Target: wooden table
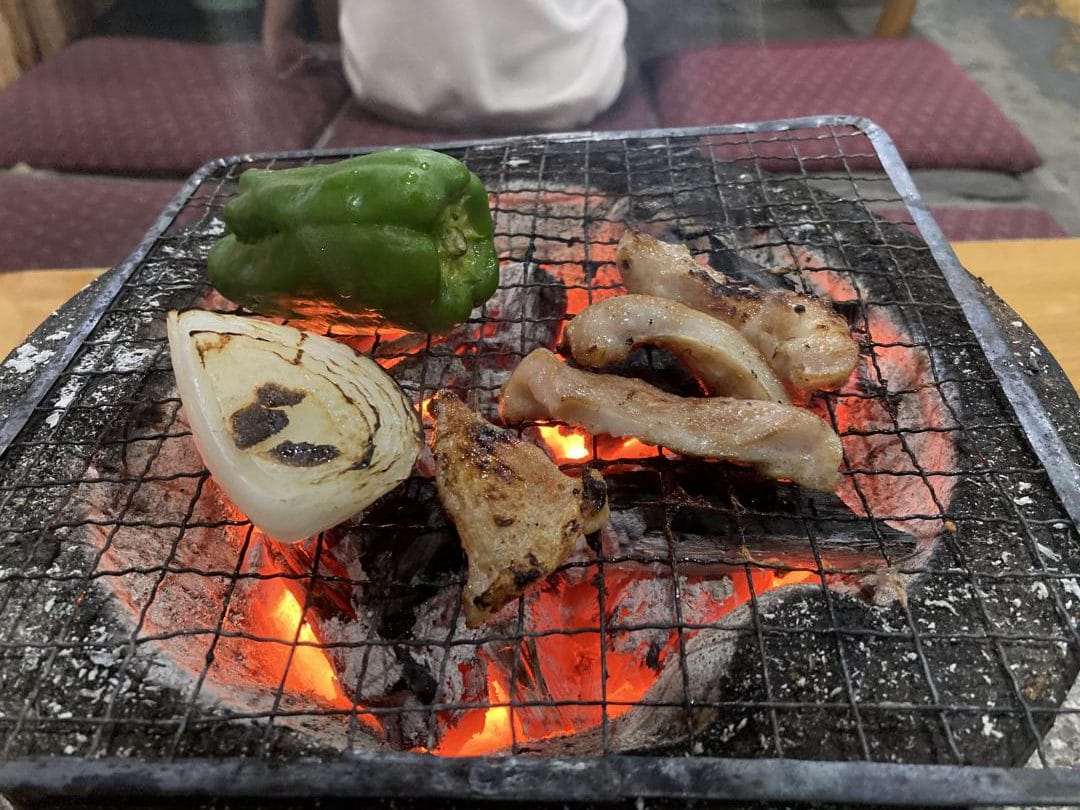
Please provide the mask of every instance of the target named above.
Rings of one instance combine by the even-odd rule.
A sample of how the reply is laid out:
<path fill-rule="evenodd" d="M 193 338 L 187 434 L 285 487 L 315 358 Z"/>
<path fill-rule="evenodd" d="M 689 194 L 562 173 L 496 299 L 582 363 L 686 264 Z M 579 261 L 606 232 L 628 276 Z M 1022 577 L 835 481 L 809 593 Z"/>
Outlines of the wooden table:
<path fill-rule="evenodd" d="M 46 318 L 76 293 L 105 271 L 104 267 L 87 269 L 30 270 L 0 273 L 0 358 L 5 357 L 17 346 Z"/>
<path fill-rule="evenodd" d="M 965 267 L 992 287 L 1018 314 L 1042 340 L 1061 364 L 1072 383 L 1080 388 L 1080 342 L 1076 338 L 1080 321 L 1080 238 L 1071 239 L 958 242 L 952 245 Z M 48 315 L 104 270 L 98 269 L 24 271 L 2 274 L 3 295 L 0 299 L 0 357 L 4 357 L 16 346 Z"/>
<path fill-rule="evenodd" d="M 1080 388 L 1080 344 L 1077 339 L 1080 316 L 1080 238 L 955 242 L 953 247 L 963 266 L 993 289 L 1021 318 L 1043 342 L 1060 364 L 1074 387 Z"/>

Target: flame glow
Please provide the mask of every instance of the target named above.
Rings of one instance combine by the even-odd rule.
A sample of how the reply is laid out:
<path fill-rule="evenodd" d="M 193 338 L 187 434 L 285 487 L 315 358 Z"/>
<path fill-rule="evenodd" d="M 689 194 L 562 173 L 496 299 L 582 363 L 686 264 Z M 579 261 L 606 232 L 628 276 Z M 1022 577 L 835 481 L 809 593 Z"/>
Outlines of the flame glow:
<path fill-rule="evenodd" d="M 634 438 L 615 437 L 604 435 L 594 436 L 581 428 L 563 425 L 539 425 L 537 430 L 540 437 L 551 451 L 556 461 L 562 463 L 579 461 L 592 457 L 593 453 L 592 447 L 596 446 L 596 457 L 606 461 L 616 461 L 656 457 L 660 451 L 654 446 L 646 444 Z"/>
<path fill-rule="evenodd" d="M 538 426 L 538 431 L 542 439 L 552 451 L 557 459 L 568 461 L 576 461 L 591 457 L 591 441 L 587 441 L 587 436 L 584 431 L 561 425 L 559 426 Z"/>
<path fill-rule="evenodd" d="M 431 412 L 430 407 L 434 397 L 430 396 L 422 399 L 419 410 L 423 425 L 428 426 L 434 424 L 434 418 Z"/>
<path fill-rule="evenodd" d="M 273 578 L 260 581 L 251 594 L 252 598 L 266 609 L 259 611 L 251 611 L 255 632 L 262 637 L 274 639 L 275 643 L 259 644 L 260 669 L 266 674 L 268 682 L 279 681 L 288 666 L 285 684 L 286 689 L 314 695 L 336 707 L 351 707 L 351 701 L 344 695 L 326 651 L 317 646 L 320 642 L 308 623 L 303 620 L 301 603 L 282 579 Z M 294 639 L 298 642 L 293 650 Z"/>
<path fill-rule="evenodd" d="M 319 642 L 309 624 L 302 620 L 302 605 L 292 593 L 278 581 L 277 588 L 281 592 L 276 604 L 269 613 L 270 620 L 276 630 L 289 642 L 295 637 L 298 643 L 293 652 L 285 687 L 314 694 L 333 703 L 339 703 L 344 700 L 347 705 L 352 705 L 344 696 L 333 668 L 324 650 L 316 646 Z"/>
<path fill-rule="evenodd" d="M 481 756 L 507 747 L 506 740 L 521 739 L 522 730 L 519 722 L 517 728 L 512 730 L 511 711 L 507 702 L 508 690 L 502 682 L 492 677 L 488 685 L 488 699 L 490 704 L 488 708 L 467 713 L 464 718 L 445 734 L 440 744 L 433 753 L 444 756 Z"/>
<path fill-rule="evenodd" d="M 482 653 L 488 674 L 488 705 L 465 713 L 445 734 L 433 754 L 450 757 L 483 755 L 507 750 L 516 745 L 577 734 L 599 725 L 605 716 L 612 721 L 640 703 L 657 681 L 657 676 L 678 649 L 679 637 L 674 626 L 667 634 L 666 643 L 649 664 L 638 651 L 614 648 L 611 637 L 606 648 L 602 649 L 600 632 L 558 633 L 558 629 L 599 627 L 599 607 L 593 580 L 570 584 L 562 581 L 533 595 L 532 616 L 541 617 L 540 624 L 529 629 L 537 632 L 535 661 L 543 671 L 533 674 L 522 656 L 519 660 L 518 682 L 540 676 L 555 707 L 538 709 L 528 704 L 535 696 L 511 699 L 511 676 L 503 666 Z M 718 622 L 734 610 L 771 589 L 809 582 L 818 577 L 813 571 L 753 569 L 745 573 L 731 572 L 732 592 L 726 598 L 693 605 L 695 623 L 706 624 Z M 613 570 L 605 573 L 605 586 L 612 600 L 637 578 L 652 576 L 644 573 Z M 683 644 L 698 632 L 691 629 L 682 633 Z M 617 637 L 620 631 L 608 629 L 608 635 Z"/>

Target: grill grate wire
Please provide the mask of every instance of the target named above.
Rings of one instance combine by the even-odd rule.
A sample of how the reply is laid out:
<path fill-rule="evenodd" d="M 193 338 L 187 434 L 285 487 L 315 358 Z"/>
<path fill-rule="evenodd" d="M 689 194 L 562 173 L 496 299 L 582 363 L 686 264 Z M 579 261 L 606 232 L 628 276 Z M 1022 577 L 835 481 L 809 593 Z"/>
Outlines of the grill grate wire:
<path fill-rule="evenodd" d="M 606 472 L 633 471 L 635 486 L 612 494 L 660 511 L 663 550 L 611 552 L 598 545 L 566 564 L 562 573 L 593 581 L 599 622 L 581 627 L 534 628 L 524 599 L 508 627 L 459 638 L 457 608 L 441 637 L 306 643 L 298 623 L 290 639 L 270 639 L 235 628 L 229 617 L 251 583 L 278 579 L 298 586 L 303 617 L 316 609 L 316 587 L 365 587 L 327 567 L 328 539 L 318 537 L 309 571 L 266 573 L 248 567 L 258 541 L 242 519 L 205 519 L 210 498 L 206 470 L 154 470 L 165 445 L 189 440 L 170 378 L 163 314 L 206 300 L 202 259 L 220 231 L 219 214 L 245 168 L 297 165 L 344 156 L 327 154 L 238 159 L 210 167 L 141 260 L 0 462 L 0 737 L 6 761 L 47 754 L 168 760 L 241 753 L 256 760 L 293 755 L 296 720 L 336 716 L 346 722 L 343 736 L 317 750 L 325 757 L 357 751 L 366 741 L 365 719 L 424 714 L 433 730 L 440 713 L 467 708 L 506 708 L 513 753 L 533 751 L 538 741 L 520 738 L 521 718 L 536 710 L 598 709 L 598 754 L 614 753 L 612 710 L 629 703 L 676 711 L 685 730 L 663 753 L 974 765 L 1020 765 L 1033 750 L 1044 768 L 1055 764 L 1042 739 L 1051 721 L 1080 708 L 1062 701 L 1077 671 L 1080 541 L 926 244 L 913 236 L 914 221 L 892 225 L 871 213 L 905 201 L 888 179 L 849 164 L 881 155 L 856 126 L 834 123 L 817 128 L 646 134 L 616 138 L 525 138 L 447 148 L 479 174 L 489 188 L 503 262 L 524 265 L 524 294 L 538 297 L 554 276 L 571 299 L 589 303 L 619 288 L 610 255 L 625 220 L 679 234 L 702 253 L 706 238 L 718 236 L 734 252 L 787 257 L 804 289 L 826 273 L 854 289 L 853 327 L 866 359 L 867 386 L 814 394 L 812 404 L 845 438 L 844 473 L 868 519 L 843 515 L 790 487 L 778 486 L 774 503 L 744 505 L 742 478 L 658 451 L 650 458 L 619 458 L 592 437 L 587 459 Z M 297 650 L 311 648 L 438 647 L 441 657 L 432 702 L 412 707 L 369 705 L 363 699 L 369 656 L 364 654 L 351 707 L 296 708 L 288 685 Z M 530 318 L 524 305 L 507 324 L 482 308 L 455 347 L 466 374 L 452 381 L 472 405 L 488 410 L 498 387 L 484 369 L 530 352 L 529 330 L 570 317 L 561 311 Z M 628 701 L 610 695 L 610 651 L 628 635 L 672 634 L 674 662 L 683 687 L 680 698 Z M 595 639 L 599 678 L 596 700 L 521 699 L 539 646 L 552 636 Z M 264 710 L 217 703 L 211 684 L 217 649 L 238 639 L 289 649 Z M 877 543 L 870 567 L 912 578 L 911 596 L 879 609 L 860 607 L 837 583 L 870 569 L 831 565 L 822 521 L 846 521 Z M 464 705 L 445 692 L 454 650 L 511 647 L 508 696 Z M 223 581 L 212 625 L 153 630 L 158 591 L 171 576 Z M 608 573 L 649 564 L 670 587 L 670 619 L 629 621 L 612 617 Z M 724 572 L 747 595 L 745 618 L 719 627 L 688 618 L 687 585 L 702 567 Z M 419 370 L 401 384 L 418 403 L 438 390 L 445 346 L 432 339 L 400 352 L 394 335 L 377 333 L 366 351 L 387 366 L 419 359 Z M 739 645 L 726 697 L 695 698 L 692 638 L 711 630 Z M 695 493 L 695 509 L 731 527 L 731 554 L 698 559 L 686 552 L 682 520 Z M 233 566 L 203 569 L 177 556 L 190 534 L 196 529 L 241 530 Z M 737 552 L 771 523 L 787 519 L 800 526 L 802 562 L 748 559 Z M 157 565 L 110 569 L 114 538 L 131 529 L 172 533 Z M 205 667 L 163 687 L 151 659 L 174 639 L 206 637 Z M 943 524 L 934 553 L 913 564 L 890 550 L 896 530 L 929 522 Z M 186 512 L 152 521 L 136 508 L 142 491 L 190 484 Z M 879 480 L 917 480 L 923 506 L 907 513 L 879 509 Z M 889 389 L 890 353 L 899 349 L 926 358 L 927 384 Z M 141 606 L 124 627 L 110 606 L 111 582 L 149 577 Z M 875 438 L 895 440 L 910 468 L 881 470 L 849 450 Z M 942 406 L 940 425 L 908 425 L 896 404 L 928 389 Z M 114 514 L 89 516 L 80 499 L 86 488 L 109 484 L 124 493 Z M 945 436 L 959 447 L 954 468 L 927 466 L 920 443 L 929 434 Z M 843 421 L 844 410 L 864 400 L 880 401 L 892 422 L 868 429 Z M 783 596 L 759 592 L 762 574 L 807 572 L 809 584 Z M 145 464 L 137 471 L 101 473 L 101 458 L 138 449 Z M 690 493 L 703 473 L 720 476 L 726 492 Z M 165 414 L 156 432 L 142 433 L 136 416 L 154 408 Z M 488 346 L 492 327 L 520 335 L 516 348 Z M 370 531 L 425 531 L 423 515 Z M 888 314 L 902 335 L 879 337 L 874 312 Z M 71 690 L 89 670 L 103 670 L 105 684 Z M 464 578 L 457 570 L 439 579 L 460 594 Z M 105 535 L 100 549 L 83 538 L 92 523 Z M 794 689 L 803 668 L 821 682 Z M 817 756 L 807 736 L 827 735 Z"/>

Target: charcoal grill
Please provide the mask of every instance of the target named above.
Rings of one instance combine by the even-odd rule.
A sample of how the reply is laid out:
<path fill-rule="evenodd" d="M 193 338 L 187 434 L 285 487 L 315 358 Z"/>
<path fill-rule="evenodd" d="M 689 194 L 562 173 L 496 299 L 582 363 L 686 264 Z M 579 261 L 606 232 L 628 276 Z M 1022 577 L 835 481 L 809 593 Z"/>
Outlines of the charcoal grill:
<path fill-rule="evenodd" d="M 345 157 L 344 151 L 244 156 L 210 163 L 188 181 L 132 257 L 38 331 L 3 370 L 5 387 L 18 391 L 0 433 L 0 746 L 0 791 L 20 796 L 296 796 L 618 802 L 632 798 L 857 802 L 930 805 L 1074 802 L 1080 795 L 1080 772 L 1060 767 L 1044 735 L 1077 711 L 1067 695 L 1079 669 L 1080 487 L 1068 449 L 1039 399 L 1038 345 L 1022 358 L 950 251 L 885 133 L 865 119 L 832 117 L 687 130 L 529 137 L 441 145 L 478 173 L 489 188 L 505 273 L 498 296 L 447 339 L 384 333 L 347 339 L 388 367 L 418 404 L 449 384 L 489 416 L 505 368 L 540 342 L 552 343 L 570 312 L 619 290 L 613 246 L 626 223 L 682 240 L 734 275 L 838 298 L 862 347 L 861 372 L 840 391 L 815 394 L 808 406 L 833 423 L 845 440 L 845 484 L 838 497 L 812 495 L 729 467 L 585 436 L 561 461 L 569 471 L 591 462 L 609 476 L 613 529 L 591 540 L 539 591 L 586 605 L 566 626 L 539 620 L 539 597 L 518 600 L 493 627 L 466 636 L 455 610 L 463 575 L 423 473 L 418 473 L 362 523 L 286 554 L 268 551 L 241 515 L 229 510 L 193 451 L 172 382 L 164 333 L 165 312 L 190 306 L 230 308 L 204 281 L 205 254 L 222 231 L 220 212 L 245 168 L 291 166 Z M 412 617 L 436 593 L 449 593 L 428 637 L 384 609 L 380 624 L 335 635 L 331 625 L 364 601 L 406 600 Z M 570 697 L 542 677 L 551 648 L 574 638 L 587 681 Z M 433 756 L 455 726 L 472 722 L 477 730 L 503 723 L 504 734 L 483 756 Z M 247 601 L 273 587 L 296 611 L 286 632 L 253 625 Z M 488 685 L 480 694 L 453 690 L 449 671 L 486 655 Z M 389 692 L 374 693 L 365 683 L 378 658 L 414 663 Z M 339 682 L 328 695 L 296 674 L 311 656 L 330 662 Z M 627 656 L 645 659 L 654 680 L 629 698 L 619 680 Z M 637 371 L 664 376 L 670 371 L 659 354 L 644 354 Z M 873 214 L 903 202 L 912 218 L 896 225 Z M 427 550 L 414 568 L 399 566 L 401 544 Z M 350 567 L 355 548 L 367 549 L 362 568 Z M 627 591 L 659 587 L 631 605 Z M 552 731 L 550 716 L 577 718 Z M 438 665 L 415 677 L 421 659 Z"/>

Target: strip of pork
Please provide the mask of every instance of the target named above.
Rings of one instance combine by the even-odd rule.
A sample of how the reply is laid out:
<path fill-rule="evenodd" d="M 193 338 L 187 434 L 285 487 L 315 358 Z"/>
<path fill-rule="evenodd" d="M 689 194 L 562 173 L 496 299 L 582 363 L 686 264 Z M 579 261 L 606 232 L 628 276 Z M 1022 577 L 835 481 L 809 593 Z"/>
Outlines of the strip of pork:
<path fill-rule="evenodd" d="M 583 536 L 599 530 L 608 520 L 609 513 L 605 481 L 596 471 L 586 468 L 581 479 L 564 475 L 541 448 L 487 422 L 446 389 L 435 396 L 431 408 L 436 418 L 434 448 L 436 484 L 439 498 L 456 527 L 468 560 L 468 574 L 462 602 L 467 626 L 476 627 L 535 582 L 547 577 L 562 563 Z"/>
<path fill-rule="evenodd" d="M 710 394 L 783 403 L 790 403 L 785 389 L 759 352 L 733 327 L 723 321 L 673 300 L 646 295 L 630 295 L 609 298 L 588 307 L 575 317 L 565 328 L 561 349 L 569 353 L 578 364 L 592 368 L 598 368 L 623 361 L 635 347 L 645 344 L 658 346 L 671 352 L 700 380 Z"/>
<path fill-rule="evenodd" d="M 723 397 L 707 398 L 685 398 L 669 394 L 637 379 L 591 373 L 566 366 L 550 351 L 538 347 L 521 362 L 504 385 L 500 395 L 500 413 L 507 424 L 529 420 L 552 419 L 583 426 L 592 433 L 634 438 L 690 456 L 722 459 L 748 464 L 770 478 L 787 479 L 812 490 L 833 491 L 838 485 L 842 450 L 839 438 L 825 422 L 809 412 L 793 406 L 755 400 L 740 400 Z"/>
<path fill-rule="evenodd" d="M 685 246 L 662 242 L 649 235 L 628 230 L 618 244 L 616 259 L 626 289 L 631 292 L 671 299 L 711 315 L 733 326 L 755 346 L 781 379 L 797 391 L 839 387 L 848 379 L 858 360 L 858 347 L 851 335 L 847 322 L 826 303 L 813 297 L 789 291 L 770 291 L 734 284 L 722 273 L 698 263 Z"/>

